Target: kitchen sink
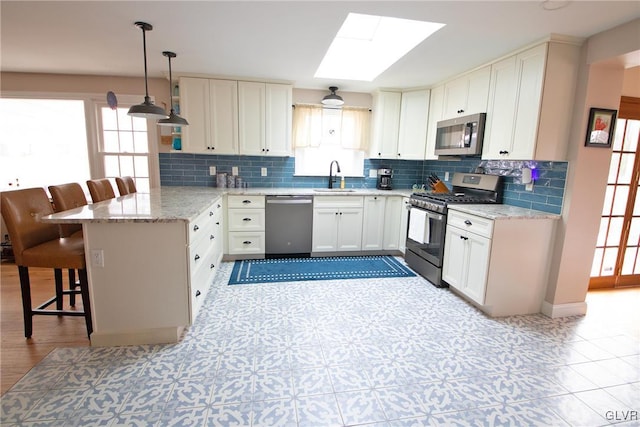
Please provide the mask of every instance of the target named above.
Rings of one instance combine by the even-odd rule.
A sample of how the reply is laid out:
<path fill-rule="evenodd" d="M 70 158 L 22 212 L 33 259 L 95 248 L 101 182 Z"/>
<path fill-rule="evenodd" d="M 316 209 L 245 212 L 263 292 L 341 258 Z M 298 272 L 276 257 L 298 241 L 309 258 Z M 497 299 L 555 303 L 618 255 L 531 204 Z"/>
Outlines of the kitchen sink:
<path fill-rule="evenodd" d="M 333 193 L 348 192 L 353 192 L 356 190 L 352 189 L 344 189 L 338 188 L 334 189 L 324 188 L 318 188 L 313 190 L 316 192 L 329 192 Z"/>

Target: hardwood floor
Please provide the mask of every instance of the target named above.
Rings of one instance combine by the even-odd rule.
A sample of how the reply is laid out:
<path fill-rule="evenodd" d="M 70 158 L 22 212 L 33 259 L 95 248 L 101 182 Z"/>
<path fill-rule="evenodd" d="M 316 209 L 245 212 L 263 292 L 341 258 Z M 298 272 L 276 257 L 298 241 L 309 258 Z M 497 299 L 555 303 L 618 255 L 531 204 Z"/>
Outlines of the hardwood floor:
<path fill-rule="evenodd" d="M 0 271 L 0 329 L 1 333 L 0 356 L 0 376 L 1 394 L 3 394 L 51 351 L 57 347 L 89 346 L 91 342 L 87 339 L 84 318 L 76 317 L 34 316 L 33 337 L 25 340 L 24 334 L 20 290 L 17 267 L 12 262 L 2 261 Z M 616 328 L 622 333 L 626 333 L 640 339 L 640 313 L 637 309 L 640 304 L 640 288 L 589 291 L 587 297 L 589 320 L 600 320 Z M 30 268 L 33 304 L 43 302 L 54 294 L 53 269 Z M 77 308 L 81 308 L 81 300 L 77 298 Z"/>
<path fill-rule="evenodd" d="M 0 393 L 3 394 L 51 351 L 57 347 L 89 346 L 90 342 L 87 337 L 84 317 L 33 316 L 33 333 L 31 339 L 25 339 L 18 270 L 14 263 L 3 260 L 0 267 L 0 329 L 1 333 L 0 354 Z M 42 303 L 54 295 L 54 278 L 52 269 L 30 268 L 32 299 L 34 305 Z M 81 310 L 82 304 L 79 294 L 76 299 L 76 308 Z M 65 308 L 68 308 L 68 297 L 65 297 Z M 65 288 L 67 287 L 66 276 L 65 272 Z"/>

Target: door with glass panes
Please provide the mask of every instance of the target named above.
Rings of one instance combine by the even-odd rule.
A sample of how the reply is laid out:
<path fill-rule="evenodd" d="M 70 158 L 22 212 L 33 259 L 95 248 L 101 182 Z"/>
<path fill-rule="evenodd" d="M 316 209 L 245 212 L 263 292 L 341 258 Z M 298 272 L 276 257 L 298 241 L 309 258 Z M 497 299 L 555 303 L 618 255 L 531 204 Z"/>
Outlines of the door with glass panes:
<path fill-rule="evenodd" d="M 640 158 L 638 151 L 640 132 L 640 120 L 622 116 L 624 110 L 621 105 L 620 116 L 617 121 L 612 149 L 612 156 L 599 232 L 592 267 L 589 289 L 623 287 L 640 285 L 640 196 L 639 192 L 640 170 Z"/>

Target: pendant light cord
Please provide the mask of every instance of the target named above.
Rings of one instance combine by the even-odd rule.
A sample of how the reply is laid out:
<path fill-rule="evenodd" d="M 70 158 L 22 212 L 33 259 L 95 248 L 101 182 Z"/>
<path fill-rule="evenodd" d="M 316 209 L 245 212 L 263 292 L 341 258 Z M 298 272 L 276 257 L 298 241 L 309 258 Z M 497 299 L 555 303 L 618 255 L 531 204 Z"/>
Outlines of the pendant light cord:
<path fill-rule="evenodd" d="M 169 55 L 168 54 L 169 70 L 169 74 L 170 86 L 169 84 L 170 90 L 170 101 L 171 105 L 170 106 L 170 110 L 173 114 L 174 111 L 173 105 L 173 92 L 172 87 L 173 83 L 172 78 L 171 59 L 171 56 Z"/>
<path fill-rule="evenodd" d="M 148 92 L 147 71 L 147 64 L 146 43 L 146 31 L 143 24 L 142 24 L 141 28 L 143 33 L 143 52 L 144 62 L 145 84 L 145 98 L 149 98 L 148 96 Z"/>

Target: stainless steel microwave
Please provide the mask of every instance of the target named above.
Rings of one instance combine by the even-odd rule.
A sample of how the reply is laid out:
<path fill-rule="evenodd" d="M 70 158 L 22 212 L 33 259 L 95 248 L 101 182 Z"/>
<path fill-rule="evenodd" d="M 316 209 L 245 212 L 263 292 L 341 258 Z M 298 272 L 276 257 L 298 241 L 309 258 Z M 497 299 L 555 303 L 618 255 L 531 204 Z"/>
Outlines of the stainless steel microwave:
<path fill-rule="evenodd" d="M 486 113 L 475 114 L 437 122 L 435 150 L 435 155 L 460 156 L 481 156 L 486 118 Z"/>

